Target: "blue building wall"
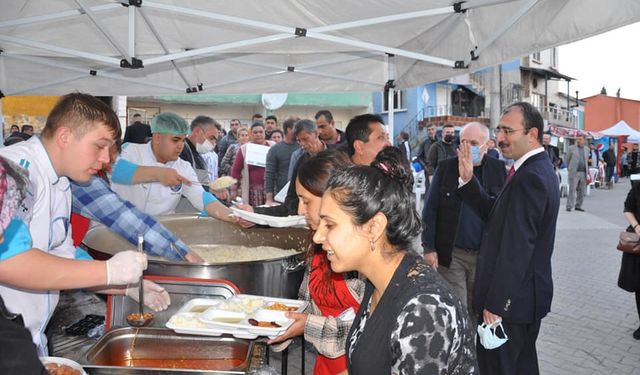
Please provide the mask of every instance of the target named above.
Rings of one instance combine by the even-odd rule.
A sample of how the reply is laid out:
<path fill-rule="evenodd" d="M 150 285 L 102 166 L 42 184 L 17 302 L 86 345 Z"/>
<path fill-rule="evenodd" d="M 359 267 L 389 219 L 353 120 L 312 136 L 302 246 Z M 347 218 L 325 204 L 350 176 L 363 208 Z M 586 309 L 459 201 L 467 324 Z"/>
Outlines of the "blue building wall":
<path fill-rule="evenodd" d="M 432 82 L 431 84 L 423 85 L 417 87 L 406 89 L 405 100 L 404 104 L 405 108 L 394 111 L 394 131 L 393 138 L 395 138 L 408 124 L 414 120 L 419 112 L 423 110 L 423 108 L 436 105 L 436 86 Z M 381 115 L 385 123 L 388 124 L 388 112 L 382 112 L 384 102 L 383 97 L 384 93 L 378 92 L 372 94 L 373 112 Z M 422 99 L 422 93 L 425 87 L 429 95 L 428 103 L 425 105 Z"/>
<path fill-rule="evenodd" d="M 394 130 L 393 139 L 413 120 L 420 111 L 427 107 L 435 108 L 439 105 L 444 105 L 444 103 L 437 103 L 436 88 L 436 83 L 430 83 L 420 86 L 406 89 L 405 104 L 405 109 L 394 112 Z M 384 102 L 383 97 L 384 93 L 378 92 L 372 94 L 373 112 L 382 115 L 386 125 L 388 122 L 388 114 L 382 112 Z M 502 72 L 510 72 L 515 70 L 520 71 L 520 59 L 516 59 L 502 64 Z M 426 87 L 429 97 L 429 101 L 425 104 L 422 99 L 422 92 Z M 493 68 L 486 68 L 480 71 L 482 74 L 490 74 Z M 442 81 L 438 84 L 447 84 L 447 81 Z"/>

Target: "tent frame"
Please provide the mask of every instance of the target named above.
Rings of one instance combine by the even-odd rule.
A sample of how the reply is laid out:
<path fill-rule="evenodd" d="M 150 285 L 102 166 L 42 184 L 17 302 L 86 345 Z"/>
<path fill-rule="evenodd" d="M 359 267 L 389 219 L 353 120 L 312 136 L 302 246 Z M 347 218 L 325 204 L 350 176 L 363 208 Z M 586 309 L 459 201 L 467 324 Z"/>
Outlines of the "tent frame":
<path fill-rule="evenodd" d="M 307 68 L 269 66 L 275 70 L 269 73 L 254 75 L 245 79 L 207 84 L 191 82 L 176 63 L 177 60 L 205 57 L 235 49 L 263 44 L 285 39 L 306 37 L 346 46 L 355 47 L 374 54 L 377 52 L 454 68 L 463 68 L 469 65 L 462 60 L 456 61 L 398 48 L 328 34 L 332 32 L 440 15 L 451 15 L 463 13 L 475 8 L 515 1 L 516 0 L 476 0 L 462 1 L 446 7 L 396 14 L 310 28 L 294 27 L 280 25 L 217 13 L 148 1 L 133 0 L 90 7 L 85 4 L 83 0 L 74 0 L 79 9 L 1 22 L 0 29 L 19 26 L 32 25 L 85 15 L 121 58 L 112 57 L 0 34 L 0 41 L 91 61 L 115 68 L 140 68 L 169 62 L 186 86 L 188 93 L 202 91 L 204 87 L 211 88 L 289 72 L 314 75 L 340 80 L 348 80 L 378 87 L 382 82 L 355 80 L 346 76 L 326 73 Z M 172 53 L 168 48 L 162 37 L 145 12 L 146 8 L 242 26 L 249 28 L 276 32 L 276 34 Z M 121 8 L 124 4 L 128 9 L 128 42 L 127 49 L 123 48 L 98 18 L 98 14 Z M 164 52 L 162 55 L 142 60 L 136 58 L 135 42 L 137 30 L 135 20 L 138 12 Z M 472 58 L 477 58 L 477 54 L 512 26 L 538 0 L 531 0 L 511 23 L 505 26 L 485 44 L 471 52 Z M 120 76 L 114 73 L 117 69 L 104 71 L 92 68 L 89 74 L 117 79 L 133 83 L 148 84 L 143 81 Z M 16 90 L 8 94 L 22 93 L 36 90 L 61 82 L 58 80 Z M 83 71 L 69 66 L 55 65 L 66 70 Z M 65 80 L 67 82 L 87 77 L 79 75 Z M 156 87 L 169 88 L 169 86 L 152 84 Z M 43 63 L 42 58 L 31 62 Z M 16 55 L 3 55 L 18 59 Z M 246 63 L 235 59 L 227 60 Z"/>

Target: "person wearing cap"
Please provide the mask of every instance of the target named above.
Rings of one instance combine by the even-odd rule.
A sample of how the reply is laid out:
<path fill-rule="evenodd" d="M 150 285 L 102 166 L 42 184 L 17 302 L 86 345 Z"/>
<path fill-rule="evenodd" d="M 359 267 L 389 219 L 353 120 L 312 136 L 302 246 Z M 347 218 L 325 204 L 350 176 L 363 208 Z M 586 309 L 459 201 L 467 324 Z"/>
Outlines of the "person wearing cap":
<path fill-rule="evenodd" d="M 59 257 L 86 260 L 92 259 L 81 249 L 73 246 L 69 221 L 71 205 L 70 179 L 80 182 L 87 182 L 109 158 L 108 148 L 120 134 L 119 121 L 112 109 L 96 98 L 86 94 L 74 93 L 62 97 L 49 114 L 41 137 L 33 137 L 27 141 L 0 150 L 0 156 L 10 160 L 19 165 L 30 176 L 25 195 L 16 215 L 21 221 L 5 231 L 3 245 L 10 249 L 3 252 L 7 257 L 17 255 L 16 251 L 23 251 L 26 245 L 17 246 L 16 241 L 31 242 L 28 246 Z M 101 274 L 92 270 L 81 283 L 76 280 L 66 285 L 57 283 L 62 260 L 56 258 L 43 268 L 30 260 L 28 270 L 12 269 L 21 280 L 33 284 L 18 284 L 20 279 L 1 281 L 0 292 L 8 310 L 22 316 L 40 355 L 47 354 L 45 329 L 58 301 L 58 289 L 62 287 L 76 288 L 96 285 L 92 278 Z M 166 309 L 170 302 L 168 292 L 156 284 L 146 281 L 143 285 L 146 305 L 157 310 Z M 125 293 L 135 299 L 139 295 L 137 283 L 127 288 L 100 290 L 106 292 Z M 121 284 L 111 277 L 111 272 L 107 271 L 107 280 L 103 276 L 98 285 Z M 75 268 L 70 272 L 61 272 L 67 278 L 81 277 L 81 271 Z M 111 267 L 114 271 L 136 262 L 132 259 Z M 51 283 L 45 286 L 33 283 L 43 279 Z M 16 198 L 10 194 L 2 197 L 3 202 Z M 22 236 L 11 235 L 13 230 L 21 230 Z M 38 256 L 43 254 L 32 252 L 24 255 Z M 6 271 L 1 271 L 2 277 L 9 277 Z M 50 288 L 44 292 L 35 290 Z M 0 217 L 5 214 L 3 206 Z"/>
<path fill-rule="evenodd" d="M 203 216 L 212 216 L 224 221 L 237 223 L 238 219 L 232 216 L 230 210 L 219 202 L 215 196 L 205 191 L 201 184 L 197 182 L 197 175 L 190 163 L 178 158 L 184 147 L 184 140 L 190 131 L 188 123 L 179 115 L 169 112 L 157 114 L 151 121 L 152 137 L 151 141 L 146 144 L 124 144 L 121 155 L 114 167 L 112 178 L 112 189 L 123 198 L 131 202 L 141 210 L 151 215 L 164 215 L 173 214 L 182 196 L 188 199 L 191 204 L 200 211 Z M 135 183 L 143 180 L 136 173 L 138 166 L 149 167 L 160 167 L 173 169 L 181 178 L 181 182 L 172 186 L 166 186 L 161 183 L 148 180 L 142 183 Z"/>

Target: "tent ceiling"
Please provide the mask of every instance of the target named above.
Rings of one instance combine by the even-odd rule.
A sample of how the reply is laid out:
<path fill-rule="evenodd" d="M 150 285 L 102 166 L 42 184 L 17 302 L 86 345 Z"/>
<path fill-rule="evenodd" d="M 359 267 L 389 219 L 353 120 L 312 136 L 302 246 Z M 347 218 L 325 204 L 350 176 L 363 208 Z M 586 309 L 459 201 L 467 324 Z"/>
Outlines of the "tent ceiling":
<path fill-rule="evenodd" d="M 263 92 L 380 91 L 391 77 L 400 89 L 431 82 L 476 70 L 547 48 L 593 35 L 635 22 L 640 21 L 640 2 L 633 0 L 473 0 L 459 3 L 449 0 L 369 0 L 361 3 L 332 0 L 255 0 L 233 1 L 191 0 L 140 0 L 140 6 L 126 6 L 116 1 L 82 0 L 32 0 L 27 2 L 4 2 L 0 16 L 0 87 L 4 95 L 35 94 L 60 94 L 76 90 L 102 95 L 156 95 L 185 93 L 186 89 L 209 94 Z M 130 65 L 138 59 L 144 67 L 137 69 L 119 67 L 123 60 Z"/>

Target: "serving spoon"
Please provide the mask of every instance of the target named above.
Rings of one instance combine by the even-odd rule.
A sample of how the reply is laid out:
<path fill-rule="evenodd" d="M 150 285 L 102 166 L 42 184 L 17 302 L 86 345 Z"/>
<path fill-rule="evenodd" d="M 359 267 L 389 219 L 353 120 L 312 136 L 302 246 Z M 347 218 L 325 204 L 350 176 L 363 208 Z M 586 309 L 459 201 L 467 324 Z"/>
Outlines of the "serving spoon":
<path fill-rule="evenodd" d="M 143 276 L 141 273 L 139 281 L 139 298 L 138 313 L 132 313 L 128 315 L 126 319 L 128 324 L 134 327 L 143 327 L 148 325 L 152 322 L 154 318 L 154 314 L 150 313 L 144 313 L 144 299 Z M 143 235 L 138 235 L 138 251 L 143 253 L 143 241 L 144 243 Z"/>

